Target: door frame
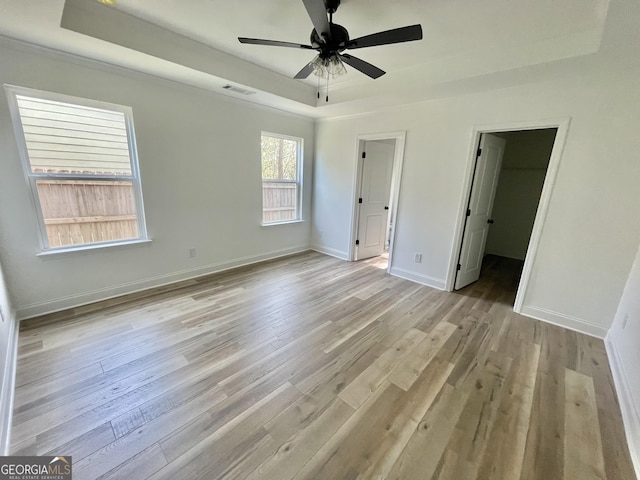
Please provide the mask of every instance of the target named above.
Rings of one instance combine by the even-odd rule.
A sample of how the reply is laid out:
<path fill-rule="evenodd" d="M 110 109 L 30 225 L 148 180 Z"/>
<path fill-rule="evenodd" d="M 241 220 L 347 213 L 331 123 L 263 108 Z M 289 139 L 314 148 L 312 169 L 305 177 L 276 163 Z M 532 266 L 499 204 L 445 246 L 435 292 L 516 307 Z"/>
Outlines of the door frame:
<path fill-rule="evenodd" d="M 519 284 L 513 309 L 517 313 L 521 312 L 532 272 L 547 214 L 569 129 L 571 118 L 566 117 L 535 121 L 508 122 L 495 124 L 473 126 L 471 132 L 464 178 L 458 209 L 458 217 L 456 221 L 456 227 L 446 283 L 446 291 L 453 291 L 466 214 L 467 205 L 472 183 L 479 142 L 483 133 L 496 133 L 514 131 L 556 128 L 557 130 L 539 202 Z"/>
<path fill-rule="evenodd" d="M 390 240 L 387 272 L 389 272 L 391 267 L 397 220 L 398 203 L 404 154 L 406 135 L 406 131 L 394 131 L 369 134 L 359 134 L 356 139 L 355 166 L 355 173 L 352 185 L 352 219 L 349 238 L 350 239 L 349 258 L 350 261 L 355 261 L 357 257 L 357 247 L 355 243 L 358 229 L 359 218 L 358 197 L 360 188 L 362 169 L 362 154 L 365 142 L 375 140 L 395 140 L 394 154 L 392 170 L 390 207 L 389 212 L 389 218 L 393 219 L 392 229 L 389 238 Z"/>

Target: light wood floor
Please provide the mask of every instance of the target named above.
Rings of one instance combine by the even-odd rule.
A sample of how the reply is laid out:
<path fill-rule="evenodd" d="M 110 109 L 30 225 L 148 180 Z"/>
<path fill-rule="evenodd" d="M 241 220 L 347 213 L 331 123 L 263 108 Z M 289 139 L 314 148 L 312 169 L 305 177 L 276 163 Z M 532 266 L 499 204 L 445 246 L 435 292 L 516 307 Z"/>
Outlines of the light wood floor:
<path fill-rule="evenodd" d="M 331 479 L 541 479 L 634 479 L 603 341 L 513 314 L 511 307 L 520 266 L 515 262 L 494 257 L 484 264 L 484 279 L 458 293 L 441 292 L 387 275 L 376 260 L 351 263 L 314 253 L 306 253 L 156 290 L 153 295 L 136 295 L 24 322 L 21 328 L 11 454 L 73 455 L 74 479 Z"/>

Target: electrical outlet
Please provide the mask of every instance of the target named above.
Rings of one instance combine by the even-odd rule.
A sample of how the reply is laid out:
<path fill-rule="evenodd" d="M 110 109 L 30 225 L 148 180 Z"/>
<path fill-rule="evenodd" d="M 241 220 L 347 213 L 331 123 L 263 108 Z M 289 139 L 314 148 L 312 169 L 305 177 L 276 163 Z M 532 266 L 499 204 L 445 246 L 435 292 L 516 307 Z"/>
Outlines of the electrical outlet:
<path fill-rule="evenodd" d="M 189 248 L 188 251 L 188 258 L 192 258 L 196 257 L 196 248 Z"/>
<path fill-rule="evenodd" d="M 415 263 L 421 263 L 422 259 L 422 254 L 420 253 L 415 253 L 414 259 Z"/>

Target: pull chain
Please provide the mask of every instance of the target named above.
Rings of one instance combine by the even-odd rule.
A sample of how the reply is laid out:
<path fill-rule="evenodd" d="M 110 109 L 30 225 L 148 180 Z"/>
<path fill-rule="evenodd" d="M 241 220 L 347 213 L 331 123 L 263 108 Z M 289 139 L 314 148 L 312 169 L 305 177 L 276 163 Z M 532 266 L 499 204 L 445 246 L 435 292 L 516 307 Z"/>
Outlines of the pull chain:
<path fill-rule="evenodd" d="M 326 101 L 328 104 L 329 98 L 329 75 L 327 75 L 327 79 L 326 94 Z"/>

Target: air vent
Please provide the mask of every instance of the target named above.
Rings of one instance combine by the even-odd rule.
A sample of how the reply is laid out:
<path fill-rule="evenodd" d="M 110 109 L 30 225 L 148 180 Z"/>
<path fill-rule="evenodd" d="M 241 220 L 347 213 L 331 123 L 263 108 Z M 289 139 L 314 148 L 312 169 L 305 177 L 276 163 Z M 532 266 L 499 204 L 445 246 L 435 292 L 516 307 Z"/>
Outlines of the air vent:
<path fill-rule="evenodd" d="M 231 85 L 226 85 L 222 88 L 244 95 L 251 95 L 256 93 L 256 92 Z"/>

